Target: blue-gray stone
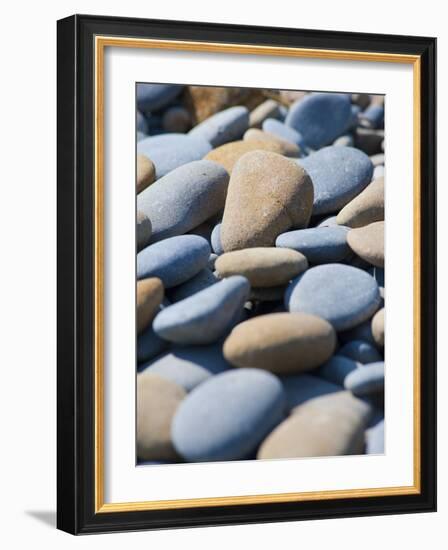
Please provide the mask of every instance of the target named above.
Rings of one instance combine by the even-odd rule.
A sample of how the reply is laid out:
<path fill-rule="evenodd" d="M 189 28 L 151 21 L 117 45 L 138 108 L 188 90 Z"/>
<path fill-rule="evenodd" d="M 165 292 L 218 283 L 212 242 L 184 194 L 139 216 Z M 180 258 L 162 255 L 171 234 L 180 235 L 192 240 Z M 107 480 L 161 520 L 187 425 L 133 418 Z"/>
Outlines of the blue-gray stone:
<path fill-rule="evenodd" d="M 156 374 L 181 386 L 188 392 L 212 376 L 228 370 L 231 366 L 224 357 L 222 351 L 222 343 L 207 346 L 173 347 L 170 352 L 159 357 L 144 367 L 147 371 Z"/>
<path fill-rule="evenodd" d="M 302 374 L 300 375 L 285 376 L 281 378 L 286 397 L 288 411 L 290 411 L 301 404 L 310 399 L 327 394 L 341 391 L 341 387 L 328 381 L 313 375 Z"/>
<path fill-rule="evenodd" d="M 384 107 L 381 105 L 370 105 L 365 111 L 361 113 L 360 118 L 361 124 L 366 127 L 371 128 L 377 129 L 382 127 L 384 122 Z"/>
<path fill-rule="evenodd" d="M 211 251 L 208 242 L 203 238 L 196 235 L 182 235 L 167 239 L 151 245 L 140 251 L 137 255 L 137 278 L 142 279 L 148 277 L 157 277 L 161 279 L 165 288 L 168 288 L 179 285 L 195 276 L 200 271 L 206 267 Z"/>
<path fill-rule="evenodd" d="M 345 344 L 340 348 L 338 353 L 353 360 L 363 364 L 371 363 L 375 362 L 382 361 L 382 357 L 376 348 L 371 344 L 367 342 L 359 340 L 355 340 L 349 342 Z"/>
<path fill-rule="evenodd" d="M 183 85 L 167 84 L 160 84 L 138 83 L 137 86 L 137 103 L 138 109 L 144 112 L 151 112 L 156 111 L 168 105 L 180 94 L 184 87 Z"/>
<path fill-rule="evenodd" d="M 221 222 L 214 227 L 214 228 L 211 235 L 211 243 L 212 249 L 215 254 L 220 255 L 224 253 L 221 242 Z"/>
<path fill-rule="evenodd" d="M 211 116 L 190 130 L 189 135 L 205 140 L 211 144 L 214 148 L 228 142 L 240 139 L 249 126 L 249 110 L 243 106 L 234 106 L 219 112 Z"/>
<path fill-rule="evenodd" d="M 216 283 L 218 279 L 208 267 L 201 271 L 191 279 L 180 285 L 175 287 L 169 294 L 170 298 L 172 302 L 177 302 L 187 298 L 206 288 L 207 288 Z"/>
<path fill-rule="evenodd" d="M 178 167 L 196 160 L 201 160 L 212 148 L 208 142 L 200 137 L 195 137 L 183 134 L 167 133 L 169 134 L 156 135 L 139 141 L 137 145 L 137 152 L 146 156 L 154 163 L 156 170 L 156 178 L 160 178 L 167 174 Z"/>
<path fill-rule="evenodd" d="M 285 123 L 301 133 L 306 144 L 313 149 L 318 149 L 332 142 L 347 129 L 351 120 L 351 104 L 350 97 L 344 94 L 326 93 L 310 94 L 299 100 L 290 107 Z"/>
<path fill-rule="evenodd" d="M 358 368 L 359 368 L 359 364 L 355 361 L 347 357 L 339 355 L 334 355 L 323 365 L 318 369 L 317 374 L 326 380 L 340 386 L 344 386 L 344 381 L 347 375 Z"/>
<path fill-rule="evenodd" d="M 285 397 L 281 382 L 276 376 L 260 369 L 243 369 L 232 370 L 213 376 L 189 393 L 179 406 L 174 417 L 171 430 L 173 443 L 178 453 L 188 461 L 195 462 L 234 460 L 243 459 L 252 454 L 261 442 L 283 418 L 285 406 Z"/>
<path fill-rule="evenodd" d="M 349 128 L 353 128 L 357 126 L 359 122 L 359 116 L 361 112 L 361 109 L 359 105 L 353 104 L 351 106 L 351 115 L 349 124 Z"/>
<path fill-rule="evenodd" d="M 373 172 L 373 165 L 369 157 L 363 151 L 350 147 L 328 146 L 302 159 L 296 159 L 296 162 L 304 168 L 311 178 L 314 188 L 313 215 L 337 212 L 364 189 L 370 183 Z"/>
<path fill-rule="evenodd" d="M 188 345 L 197 344 L 202 345 L 214 342 L 226 334 L 234 324 L 236 316 L 242 314 L 243 306 L 249 295 L 250 285 L 245 277 L 237 275 L 225 279 L 161 311 L 155 318 L 153 322 L 153 328 L 160 337 L 175 343 Z"/>
<path fill-rule="evenodd" d="M 142 133 L 141 131 L 137 131 L 136 135 L 136 139 L 138 143 L 147 137 L 146 134 Z"/>
<path fill-rule="evenodd" d="M 218 257 L 219 256 L 215 253 L 211 253 L 209 258 L 207 266 L 210 270 L 214 271 L 215 269 L 215 263 Z"/>
<path fill-rule="evenodd" d="M 361 396 L 367 395 L 372 393 L 381 392 L 384 388 L 384 362 L 376 362 L 362 367 L 351 373 L 345 378 L 344 385 L 346 389 L 351 391 L 354 395 Z"/>
<path fill-rule="evenodd" d="M 369 274 L 357 268 L 340 264 L 328 264 L 312 267 L 300 275 L 290 283 L 285 294 L 285 306 L 292 312 L 301 312 L 313 314 L 322 317 L 332 324 L 337 331 L 349 329 L 370 318 L 377 309 L 381 300 L 377 283 Z"/>
<path fill-rule="evenodd" d="M 136 130 L 144 134 L 147 134 L 148 130 L 148 124 L 145 117 L 144 116 L 140 111 L 136 111 Z"/>
<path fill-rule="evenodd" d="M 207 160 L 202 160 L 189 163 L 179 167 L 158 180 L 137 195 L 137 210 L 143 212 L 151 221 L 152 229 L 151 242 L 156 242 L 174 236 L 183 234 L 195 228 L 224 208 L 229 176 L 227 172 L 220 164 Z"/>
<path fill-rule="evenodd" d="M 366 454 L 384 454 L 384 418 L 374 426 L 366 431 Z"/>
<path fill-rule="evenodd" d="M 335 225 L 331 226 L 296 230 L 284 233 L 278 236 L 276 240 L 276 247 L 287 248 L 293 249 L 303 254 L 307 259 L 310 264 L 318 264 L 336 262 L 342 262 L 351 252 L 349 245 L 348 247 L 346 236 L 349 229 L 343 226 Z"/>
<path fill-rule="evenodd" d="M 169 344 L 155 333 L 151 323 L 141 334 L 137 336 L 137 345 L 136 349 L 137 357 L 137 361 L 140 363 L 151 360 L 167 349 Z"/>
<path fill-rule="evenodd" d="M 369 343 L 372 345 L 376 345 L 375 341 L 373 337 L 371 326 L 371 318 L 358 325 L 349 330 L 341 332 L 337 335 L 344 344 L 353 340 L 361 340 Z"/>
<path fill-rule="evenodd" d="M 301 134 L 289 126 L 278 120 L 272 118 L 268 118 L 263 122 L 262 127 L 264 131 L 273 134 L 282 139 L 297 145 L 303 148 L 304 144 L 303 138 Z"/>

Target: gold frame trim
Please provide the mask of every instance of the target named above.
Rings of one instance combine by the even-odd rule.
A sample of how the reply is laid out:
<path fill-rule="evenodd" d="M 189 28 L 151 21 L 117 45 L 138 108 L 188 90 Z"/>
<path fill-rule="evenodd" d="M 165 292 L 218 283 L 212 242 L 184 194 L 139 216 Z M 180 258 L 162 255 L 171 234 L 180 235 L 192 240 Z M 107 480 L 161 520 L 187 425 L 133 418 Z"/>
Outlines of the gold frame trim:
<path fill-rule="evenodd" d="M 421 217 L 421 132 L 421 99 L 420 94 L 421 72 L 421 56 L 383 53 L 267 46 L 187 41 L 127 38 L 107 36 L 96 36 L 94 45 L 95 63 L 95 275 L 95 343 L 94 347 L 95 421 L 94 430 L 95 448 L 94 484 L 95 488 L 94 505 L 95 513 L 102 513 L 189 508 L 216 506 L 308 501 L 419 494 L 421 490 L 421 427 L 420 422 L 421 390 L 420 385 L 421 351 L 420 318 L 421 313 L 420 294 L 421 247 L 420 223 Z M 104 51 L 106 47 L 141 48 L 218 53 L 234 53 L 246 55 L 262 55 L 325 59 L 413 64 L 413 109 L 414 119 L 413 130 L 414 176 L 413 181 L 414 215 L 414 264 L 413 268 L 414 282 L 413 288 L 414 306 L 414 390 L 413 394 L 414 410 L 413 420 L 414 428 L 414 478 L 412 486 L 371 488 L 348 490 L 337 490 L 291 493 L 252 495 L 174 500 L 111 503 L 104 503 L 104 326 L 103 322 L 104 294 L 104 137 Z"/>

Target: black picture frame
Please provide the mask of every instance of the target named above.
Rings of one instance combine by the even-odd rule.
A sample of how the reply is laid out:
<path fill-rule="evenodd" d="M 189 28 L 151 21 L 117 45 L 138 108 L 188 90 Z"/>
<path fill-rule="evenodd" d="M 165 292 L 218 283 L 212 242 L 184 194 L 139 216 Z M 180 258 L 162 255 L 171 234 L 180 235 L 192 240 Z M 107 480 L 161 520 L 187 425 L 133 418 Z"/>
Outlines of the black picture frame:
<path fill-rule="evenodd" d="M 59 529 L 75 534 L 135 530 L 348 517 L 435 511 L 436 507 L 436 123 L 436 38 L 420 37 L 202 23 L 76 15 L 57 21 L 58 156 L 57 176 L 58 279 L 57 305 L 58 325 L 58 346 L 57 407 L 58 425 L 57 490 L 58 496 L 57 525 Z M 94 384 L 94 242 L 94 164 L 95 160 L 94 97 L 94 63 L 93 40 L 98 35 L 247 44 L 318 49 L 420 55 L 421 63 L 421 260 L 421 380 L 421 490 L 419 494 L 209 507 L 197 508 L 95 513 L 94 424 L 95 399 Z"/>

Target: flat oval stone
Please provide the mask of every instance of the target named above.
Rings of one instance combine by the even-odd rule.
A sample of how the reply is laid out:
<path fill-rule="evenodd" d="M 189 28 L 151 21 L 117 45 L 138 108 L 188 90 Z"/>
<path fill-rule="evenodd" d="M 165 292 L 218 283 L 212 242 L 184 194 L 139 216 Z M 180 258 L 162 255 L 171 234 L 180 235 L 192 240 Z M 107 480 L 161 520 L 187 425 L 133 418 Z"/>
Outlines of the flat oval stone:
<path fill-rule="evenodd" d="M 161 279 L 165 288 L 176 286 L 190 279 L 200 271 L 206 267 L 211 251 L 208 242 L 203 238 L 196 235 L 181 235 L 158 242 L 147 247 L 137 254 L 137 279 L 143 279 L 149 277 L 157 277 Z"/>
<path fill-rule="evenodd" d="M 267 437 L 261 445 L 257 455 L 257 459 L 334 456 L 362 454 L 364 446 L 364 433 L 372 411 L 370 406 L 363 401 L 354 397 L 348 392 L 338 392 L 308 400 L 300 406 Z"/>
<path fill-rule="evenodd" d="M 366 454 L 384 454 L 384 420 L 380 421 L 366 432 Z"/>
<path fill-rule="evenodd" d="M 276 242 L 277 247 L 293 249 L 304 255 L 311 264 L 316 264 L 336 262 L 342 261 L 351 254 L 350 247 L 348 246 L 346 237 L 348 230 L 346 227 L 332 225 L 334 226 L 321 227 L 305 229 L 287 232 L 282 234 L 277 237 Z"/>
<path fill-rule="evenodd" d="M 376 362 L 362 367 L 351 373 L 345 378 L 344 385 L 346 389 L 350 391 L 355 395 L 362 396 L 382 391 L 384 387 L 384 362 Z"/>
<path fill-rule="evenodd" d="M 384 319 L 384 308 L 382 308 L 373 316 L 371 326 L 372 334 L 375 341 L 378 346 L 384 347 L 384 343 L 385 339 L 384 338 L 385 334 Z"/>
<path fill-rule="evenodd" d="M 172 134 L 164 134 L 148 137 L 138 142 L 137 147 L 137 152 L 151 159 L 155 166 L 157 179 L 164 176 L 176 168 L 183 165 L 203 158 L 212 148 L 210 144 L 205 140 L 199 137 L 182 134 L 170 133 Z"/>
<path fill-rule="evenodd" d="M 364 260 L 377 267 L 384 268 L 384 222 L 380 221 L 359 228 L 350 230 L 347 236 L 348 244 L 355 253 Z"/>
<path fill-rule="evenodd" d="M 190 130 L 189 135 L 193 137 L 198 137 L 205 140 L 211 144 L 214 148 L 228 142 L 240 139 L 249 126 L 249 112 L 246 106 L 234 106 L 219 112 L 211 116 Z"/>
<path fill-rule="evenodd" d="M 291 228 L 306 227 L 310 219 L 313 199 L 313 186 L 306 172 L 293 161 L 275 153 L 264 151 L 253 151 L 242 156 L 234 167 L 230 180 L 221 228 L 221 241 L 224 251 L 228 251 L 256 247 L 273 246 L 277 236 Z"/>
<path fill-rule="evenodd" d="M 136 423 L 137 457 L 144 460 L 174 460 L 178 458 L 171 441 L 171 425 L 173 417 L 179 405 L 184 398 L 186 393 L 182 387 L 170 381 L 164 379 L 156 375 L 145 372 L 137 375 L 137 413 Z"/>
<path fill-rule="evenodd" d="M 164 297 L 164 290 L 163 285 L 160 279 L 153 277 L 137 281 L 137 288 L 136 292 L 137 296 L 136 317 L 137 327 L 137 332 L 140 333 L 146 328 L 155 315 Z"/>
<path fill-rule="evenodd" d="M 236 367 L 250 367 L 268 370 L 277 374 L 295 374 L 313 369 L 327 361 L 334 351 L 336 343 L 336 336 L 333 327 L 323 319 L 315 316 L 306 314 L 274 313 L 266 315 L 258 316 L 237 325 L 225 341 L 223 349 L 225 358 Z"/>
<path fill-rule="evenodd" d="M 359 368 L 359 363 L 352 359 L 341 355 L 334 355 L 324 364 L 318 370 L 317 374 L 326 380 L 343 387 L 345 378 L 353 371 Z"/>
<path fill-rule="evenodd" d="M 285 406 L 285 399 L 281 383 L 273 374 L 255 369 L 240 369 L 226 372 L 212 377 L 190 392 L 177 411 L 172 424 L 172 438 L 176 449 L 187 461 L 196 462 L 246 459 L 257 447 L 260 442 L 282 419 Z"/>
<path fill-rule="evenodd" d="M 229 331 L 235 321 L 236 316 L 241 312 L 249 294 L 250 286 L 246 278 L 239 276 L 235 276 L 222 281 L 166 308 L 157 315 L 153 323 L 153 328 L 158 335 L 166 340 L 180 344 L 207 344 L 215 342 Z"/>
<path fill-rule="evenodd" d="M 288 411 L 291 411 L 304 402 L 319 396 L 341 391 L 341 387 L 316 376 L 305 374 L 286 376 L 281 378 L 287 401 Z"/>
<path fill-rule="evenodd" d="M 250 128 L 260 128 L 263 121 L 268 118 L 272 118 L 276 119 L 281 118 L 280 106 L 278 102 L 273 99 L 267 99 L 250 112 L 249 120 L 249 124 Z"/>
<path fill-rule="evenodd" d="M 371 183 L 357 196 L 352 200 L 341 210 L 337 216 L 337 222 L 338 224 L 354 228 L 362 227 L 371 223 L 384 220 L 384 178 L 378 178 Z"/>
<path fill-rule="evenodd" d="M 289 141 L 285 140 L 274 134 L 255 128 L 249 128 L 245 133 L 243 137 L 243 141 L 261 141 L 274 142 L 278 144 L 281 148 L 280 153 L 286 156 L 291 157 L 299 157 L 301 153 L 301 150 L 298 145 Z"/>
<path fill-rule="evenodd" d="M 137 103 L 138 109 L 144 112 L 151 112 L 156 111 L 168 105 L 180 94 L 184 87 L 183 85 L 165 84 L 157 84 L 139 83 L 137 86 Z"/>
<path fill-rule="evenodd" d="M 300 148 L 304 148 L 304 141 L 302 135 L 291 127 L 278 120 L 272 118 L 268 118 L 268 119 L 264 121 L 262 127 L 264 131 L 275 135 L 284 140 L 294 144 L 300 147 Z"/>
<path fill-rule="evenodd" d="M 137 208 L 148 216 L 152 224 L 152 233 L 151 242 L 156 242 L 174 236 L 183 234 L 198 226 L 224 208 L 229 178 L 227 171 L 219 164 L 206 160 L 201 160 L 186 164 L 174 170 L 154 183 L 137 196 Z"/>
<path fill-rule="evenodd" d="M 337 331 L 350 329 L 371 317 L 378 307 L 381 299 L 377 283 L 369 274 L 355 267 L 339 264 L 328 264 L 314 267 L 309 269 L 291 282 L 286 292 L 285 299 L 285 306 L 292 312 L 303 312 L 319 316 L 331 323 Z"/>
<path fill-rule="evenodd" d="M 377 349 L 372 345 L 370 343 L 359 340 L 354 340 L 343 345 L 339 350 L 339 354 L 349 358 L 362 364 L 372 363 L 383 360 Z"/>
<path fill-rule="evenodd" d="M 351 120 L 351 103 L 350 98 L 347 94 L 324 93 L 316 93 L 307 95 L 302 99 L 294 103 L 290 108 L 285 121 L 286 124 L 301 133 L 306 144 L 313 149 L 318 149 L 332 142 L 345 131 Z"/>
<path fill-rule="evenodd" d="M 223 166 L 230 175 L 237 161 L 247 152 L 259 150 L 264 150 L 274 152 L 279 154 L 283 154 L 283 148 L 279 142 L 264 140 L 265 141 L 247 140 L 240 140 L 227 143 L 216 148 L 206 155 L 205 159 L 215 162 Z"/>
<path fill-rule="evenodd" d="M 207 267 L 202 270 L 195 276 L 184 283 L 174 288 L 169 295 L 171 302 L 177 302 L 187 298 L 206 288 L 207 288 L 218 282 L 218 279 L 214 273 Z"/>
<path fill-rule="evenodd" d="M 144 372 L 155 374 L 167 380 L 174 382 L 183 388 L 187 393 L 212 376 L 228 370 L 231 366 L 225 359 L 222 352 L 222 343 L 212 345 L 207 346 L 175 347 L 169 352 L 156 359 L 144 367 Z"/>
<path fill-rule="evenodd" d="M 211 245 L 213 250 L 215 254 L 220 255 L 224 253 L 221 242 L 221 223 L 218 223 L 214 228 L 211 235 Z"/>
<path fill-rule="evenodd" d="M 140 211 L 137 211 L 136 220 L 136 239 L 137 251 L 141 250 L 148 245 L 151 239 L 152 233 L 152 225 L 150 220 L 147 215 Z"/>
<path fill-rule="evenodd" d="M 215 264 L 216 271 L 219 277 L 223 278 L 239 274 L 245 276 L 253 287 L 271 287 L 288 283 L 291 279 L 306 270 L 308 266 L 308 262 L 304 256 L 294 250 L 270 248 L 249 248 L 225 253 L 218 258 Z"/>
<path fill-rule="evenodd" d="M 146 156 L 137 153 L 136 160 L 136 170 L 137 174 L 136 183 L 136 190 L 138 194 L 155 181 L 155 167 L 152 161 Z"/>
<path fill-rule="evenodd" d="M 302 159 L 295 160 L 304 168 L 311 178 L 314 188 L 314 198 L 313 215 L 337 212 L 362 191 L 370 183 L 373 171 L 373 166 L 368 156 L 360 150 L 350 147 L 328 146 Z"/>
<path fill-rule="evenodd" d="M 137 336 L 137 343 L 136 350 L 137 360 L 139 364 L 151 360 L 167 349 L 169 345 L 167 341 L 160 338 L 154 331 L 151 322 L 142 333 Z"/>

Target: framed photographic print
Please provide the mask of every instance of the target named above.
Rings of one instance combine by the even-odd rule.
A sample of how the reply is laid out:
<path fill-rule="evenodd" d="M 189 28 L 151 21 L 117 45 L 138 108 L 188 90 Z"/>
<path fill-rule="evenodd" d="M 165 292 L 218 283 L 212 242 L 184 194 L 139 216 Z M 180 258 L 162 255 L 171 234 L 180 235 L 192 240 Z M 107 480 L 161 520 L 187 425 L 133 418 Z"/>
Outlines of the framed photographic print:
<path fill-rule="evenodd" d="M 74 534 L 433 511 L 436 505 L 436 401 L 435 38 L 428 38 L 75 15 L 58 22 L 58 528 Z"/>

